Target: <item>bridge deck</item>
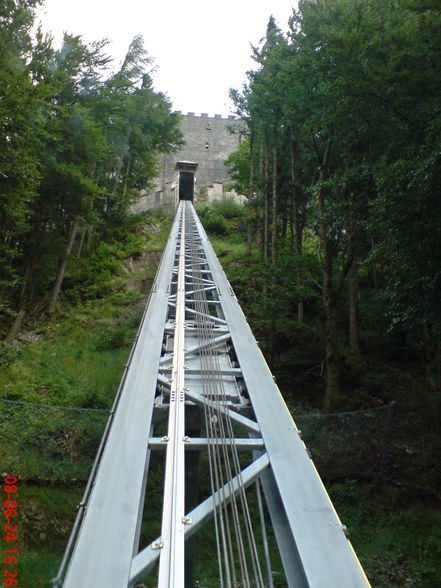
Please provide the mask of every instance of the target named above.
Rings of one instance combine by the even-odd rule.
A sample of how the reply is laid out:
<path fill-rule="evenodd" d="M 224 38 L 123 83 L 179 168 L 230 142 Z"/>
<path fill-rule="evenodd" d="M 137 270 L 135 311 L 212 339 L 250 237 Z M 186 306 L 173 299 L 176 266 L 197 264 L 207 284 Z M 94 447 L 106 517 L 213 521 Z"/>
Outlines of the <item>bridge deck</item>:
<path fill-rule="evenodd" d="M 370 586 L 287 408 L 191 203 L 182 201 L 179 207 L 120 390 L 106 437 L 90 479 L 68 549 L 54 586 L 109 588 L 127 588 L 145 576 L 159 560 L 158 586 L 165 587 L 189 585 L 189 540 L 208 519 L 215 518 L 220 585 L 272 586 L 268 547 L 264 545 L 266 571 L 260 561 L 244 489 L 257 482 L 257 496 L 261 484 L 289 587 L 353 588 Z M 166 456 L 161 536 L 140 551 L 139 544 L 151 450 L 163 450 Z M 188 473 L 199 467 L 196 456 L 202 451 L 208 452 L 212 496 L 198 503 L 196 482 Z M 154 432 L 166 427 L 166 435 Z M 232 548 L 238 549 L 238 555 L 231 555 Z"/>

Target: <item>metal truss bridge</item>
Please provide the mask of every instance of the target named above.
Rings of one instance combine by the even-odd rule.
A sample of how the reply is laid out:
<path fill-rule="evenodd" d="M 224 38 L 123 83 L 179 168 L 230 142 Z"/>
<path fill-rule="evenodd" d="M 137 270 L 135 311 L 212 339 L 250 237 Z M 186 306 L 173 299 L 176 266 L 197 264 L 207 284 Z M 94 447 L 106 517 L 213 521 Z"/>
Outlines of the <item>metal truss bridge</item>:
<path fill-rule="evenodd" d="M 208 521 L 213 521 L 213 553 L 217 554 L 218 583 L 222 587 L 285 586 L 299 588 L 354 588 L 370 586 L 303 442 L 255 340 L 191 202 L 181 201 L 125 372 L 114 404 L 58 575 L 52 585 L 67 588 L 131 588 L 156 568 L 157 576 L 148 577 L 160 588 L 192 587 L 193 554 L 209 553 L 197 533 Z M 162 508 L 156 505 L 158 536 L 147 545 L 141 545 L 143 517 L 153 516 L 147 479 L 162 476 L 155 495 L 162 496 Z M 281 563 L 285 578 L 273 580 L 271 559 L 275 551 Z M 153 451 L 162 451 L 166 460 L 150 459 Z M 160 473 L 151 471 L 156 462 Z"/>

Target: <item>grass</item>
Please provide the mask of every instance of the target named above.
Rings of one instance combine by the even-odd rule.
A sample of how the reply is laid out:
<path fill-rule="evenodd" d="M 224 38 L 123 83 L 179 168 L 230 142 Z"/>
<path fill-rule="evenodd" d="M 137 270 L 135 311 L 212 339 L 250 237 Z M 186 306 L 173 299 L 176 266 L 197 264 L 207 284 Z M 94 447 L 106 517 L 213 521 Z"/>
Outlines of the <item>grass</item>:
<path fill-rule="evenodd" d="M 358 483 L 350 480 L 343 484 L 328 484 L 327 489 L 343 523 L 347 525 L 351 535 L 351 541 L 373 586 L 377 588 L 391 588 L 403 586 L 423 588 L 434 588 L 441 585 L 439 563 L 441 559 L 441 511 L 436 504 L 423 502 L 407 495 L 400 488 Z"/>
<path fill-rule="evenodd" d="M 0 374 L 1 398 L 32 402 L 84 407 L 106 408 L 111 405 L 115 392 L 115 385 L 122 373 L 127 356 L 142 313 L 142 304 L 139 293 L 133 291 L 122 299 L 109 298 L 105 301 L 90 301 L 83 305 L 67 308 L 45 327 L 43 341 L 31 343 L 24 346 L 21 351 L 20 359 L 3 369 Z"/>
<path fill-rule="evenodd" d="M 19 485 L 18 554 L 19 585 L 36 588 L 47 588 L 51 579 L 56 575 L 61 559 L 76 513 L 76 507 L 80 501 L 83 491 L 82 487 L 68 488 L 50 488 L 23 485 Z"/>

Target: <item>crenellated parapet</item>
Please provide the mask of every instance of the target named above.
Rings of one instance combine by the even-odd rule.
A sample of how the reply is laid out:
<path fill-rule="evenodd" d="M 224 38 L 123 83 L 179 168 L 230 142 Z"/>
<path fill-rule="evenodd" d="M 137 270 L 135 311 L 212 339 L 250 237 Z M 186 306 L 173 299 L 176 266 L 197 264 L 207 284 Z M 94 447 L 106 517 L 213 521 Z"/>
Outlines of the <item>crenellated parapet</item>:
<path fill-rule="evenodd" d="M 184 113 L 181 111 L 174 111 L 178 114 L 184 117 L 199 118 L 203 119 L 226 120 L 240 120 L 239 118 L 234 115 L 229 115 L 225 116 L 221 114 L 214 114 L 213 116 L 206 113 L 197 114 L 194 112 L 190 112 Z"/>

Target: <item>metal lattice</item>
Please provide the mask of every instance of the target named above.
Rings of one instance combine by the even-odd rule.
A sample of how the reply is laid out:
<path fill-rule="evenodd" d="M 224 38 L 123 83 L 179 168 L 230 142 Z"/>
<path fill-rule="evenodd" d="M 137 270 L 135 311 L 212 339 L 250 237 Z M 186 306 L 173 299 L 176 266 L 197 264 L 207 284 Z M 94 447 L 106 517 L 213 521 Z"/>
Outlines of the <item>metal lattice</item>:
<path fill-rule="evenodd" d="M 62 565 L 53 586 L 110 588 L 133 586 L 159 563 L 158 587 L 191 586 L 191 539 L 209 519 L 214 519 L 220 586 L 273 586 L 265 525 L 263 501 L 269 513 L 288 587 L 353 588 L 369 586 L 368 582 L 293 421 L 191 203 L 181 201 L 120 389 L 87 487 Z M 140 551 L 139 544 L 150 458 L 152 450 L 165 452 L 164 492 L 160 536 Z M 200 503 L 197 499 L 197 477 L 190 474 L 198 469 L 200 452 L 205 452 L 211 495 Z M 254 521 L 249 509 L 246 489 L 255 483 L 259 517 Z M 264 545 L 258 549 L 257 536 Z"/>

